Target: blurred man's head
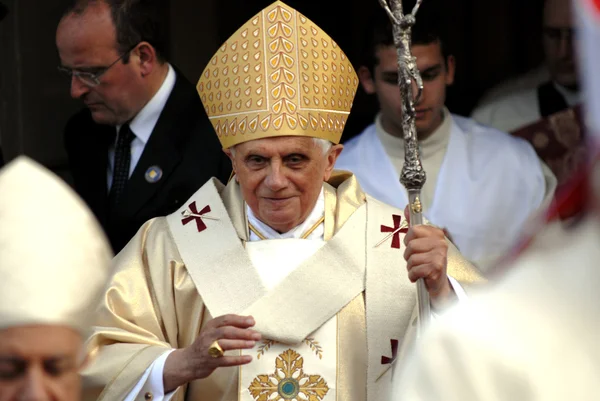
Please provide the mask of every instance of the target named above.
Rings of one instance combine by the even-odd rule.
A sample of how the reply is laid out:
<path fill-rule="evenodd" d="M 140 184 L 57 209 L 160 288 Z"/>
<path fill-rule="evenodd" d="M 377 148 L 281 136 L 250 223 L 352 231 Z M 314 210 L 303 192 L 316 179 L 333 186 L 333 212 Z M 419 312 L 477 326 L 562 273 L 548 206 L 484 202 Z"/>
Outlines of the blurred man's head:
<path fill-rule="evenodd" d="M 578 89 L 579 85 L 577 66 L 577 59 L 575 51 L 575 34 L 571 0 L 546 0 L 544 8 L 543 21 L 543 45 L 546 63 L 552 78 L 555 82 L 563 86 L 574 90 Z"/>
<path fill-rule="evenodd" d="M 77 401 L 80 397 L 80 378 L 78 373 L 83 364 L 83 342 L 93 318 L 93 311 L 99 300 L 110 274 L 109 266 L 112 254 L 101 228 L 85 205 L 62 180 L 27 158 L 20 158 L 0 170 L 0 219 L 0 294 L 0 401 L 34 400 L 39 401 Z"/>
<path fill-rule="evenodd" d="M 165 62 L 165 35 L 160 24 L 159 1 L 125 0 L 78 0 L 67 12 L 59 23 L 56 34 L 56 41 L 61 63 L 61 70 L 71 77 L 71 97 L 82 100 L 90 110 L 93 118 L 99 124 L 119 125 L 131 120 L 145 105 L 160 87 L 167 72 L 168 67 Z"/>
<path fill-rule="evenodd" d="M 418 137 L 424 139 L 430 136 L 443 122 L 443 110 L 446 98 L 446 87 L 454 82 L 455 64 L 454 56 L 449 52 L 443 20 L 438 14 L 423 7 L 417 16 L 417 22 L 412 31 L 412 43 L 411 52 L 416 57 L 417 65 L 423 80 L 423 92 L 419 102 L 415 105 L 416 111 L 416 125 Z M 375 94 L 380 102 L 382 128 L 392 135 L 402 138 L 402 102 L 398 85 L 398 70 L 397 53 L 393 42 L 392 25 L 382 11 L 371 27 L 370 37 L 365 48 L 362 65 L 358 72 L 363 89 L 369 94 Z M 413 92 L 416 96 L 416 90 L 413 86 Z"/>
<path fill-rule="evenodd" d="M 83 340 L 80 333 L 70 327 L 47 325 L 36 325 L 32 326 L 18 326 L 0 330 L 0 401 L 18 401 L 22 400 L 41 401 L 79 401 L 81 389 L 79 371 L 82 365 L 82 358 Z"/>

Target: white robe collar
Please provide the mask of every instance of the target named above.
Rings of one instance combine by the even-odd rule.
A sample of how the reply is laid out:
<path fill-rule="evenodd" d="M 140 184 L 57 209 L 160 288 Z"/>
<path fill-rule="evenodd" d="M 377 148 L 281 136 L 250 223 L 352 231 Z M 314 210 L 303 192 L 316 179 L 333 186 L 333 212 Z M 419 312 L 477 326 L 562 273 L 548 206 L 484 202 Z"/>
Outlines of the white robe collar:
<path fill-rule="evenodd" d="M 448 109 L 444 107 L 443 112 L 444 117 L 442 123 L 427 139 L 419 141 L 419 153 L 422 158 L 428 158 L 429 156 L 447 148 L 449 142 L 452 129 L 452 117 Z M 383 126 L 381 120 L 381 112 L 376 116 L 375 123 L 376 133 L 388 155 L 393 158 L 404 158 L 404 139 L 393 135 L 386 131 Z"/>
<path fill-rule="evenodd" d="M 424 213 L 425 217 L 435 225 L 448 228 L 460 250 L 469 260 L 486 263 L 488 258 L 498 255 L 515 242 L 525 221 L 543 202 L 546 183 L 536 155 L 530 146 L 519 140 L 485 127 L 479 126 L 471 120 L 449 115 L 451 130 L 447 151 L 439 172 L 432 203 Z M 350 170 L 356 175 L 362 188 L 373 197 L 403 210 L 408 201 L 406 191 L 400 182 L 394 167 L 376 133 L 374 123 L 359 136 L 350 141 L 336 164 L 336 168 Z"/>

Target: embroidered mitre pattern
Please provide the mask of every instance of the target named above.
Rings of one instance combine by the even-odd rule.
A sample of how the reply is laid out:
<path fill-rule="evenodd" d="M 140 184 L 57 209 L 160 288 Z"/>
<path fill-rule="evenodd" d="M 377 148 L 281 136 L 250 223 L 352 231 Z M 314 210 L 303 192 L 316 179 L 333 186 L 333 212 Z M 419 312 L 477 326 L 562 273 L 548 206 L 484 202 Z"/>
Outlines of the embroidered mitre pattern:
<path fill-rule="evenodd" d="M 297 11 L 278 0 L 262 11 L 241 27 L 215 54 L 201 76 L 197 88 L 206 111 L 224 149 L 246 141 L 268 137 L 293 135 L 322 138 L 335 143 L 339 142 L 349 114 L 358 84 L 358 78 L 350 62 L 335 42 L 316 25 Z"/>

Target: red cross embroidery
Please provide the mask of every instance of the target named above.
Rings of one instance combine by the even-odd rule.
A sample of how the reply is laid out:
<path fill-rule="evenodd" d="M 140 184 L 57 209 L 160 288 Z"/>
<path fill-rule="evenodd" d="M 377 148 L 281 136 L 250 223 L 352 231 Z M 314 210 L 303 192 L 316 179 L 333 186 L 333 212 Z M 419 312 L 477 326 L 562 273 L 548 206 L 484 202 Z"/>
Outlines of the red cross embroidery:
<path fill-rule="evenodd" d="M 398 351 L 399 341 L 395 339 L 391 339 L 391 346 L 392 354 L 391 358 L 386 356 L 382 356 L 381 359 L 381 364 L 383 365 L 392 364 L 396 361 Z"/>
<path fill-rule="evenodd" d="M 391 236 L 393 236 L 391 247 L 396 249 L 400 249 L 400 233 L 408 233 L 408 227 L 401 228 L 401 216 L 397 215 L 392 215 L 394 224 L 394 227 L 389 227 L 381 224 L 381 233 L 392 233 L 385 238 L 385 239 L 381 241 L 379 245 L 387 240 Z"/>
<path fill-rule="evenodd" d="M 207 216 L 202 216 L 211 211 L 210 205 L 205 206 L 199 213 L 197 209 L 196 202 L 194 201 L 188 206 L 188 210 L 185 210 L 182 214 L 184 218 L 182 220 L 182 224 L 185 225 L 195 220 L 197 226 L 198 232 L 204 231 L 207 227 L 202 218 L 210 218 Z"/>

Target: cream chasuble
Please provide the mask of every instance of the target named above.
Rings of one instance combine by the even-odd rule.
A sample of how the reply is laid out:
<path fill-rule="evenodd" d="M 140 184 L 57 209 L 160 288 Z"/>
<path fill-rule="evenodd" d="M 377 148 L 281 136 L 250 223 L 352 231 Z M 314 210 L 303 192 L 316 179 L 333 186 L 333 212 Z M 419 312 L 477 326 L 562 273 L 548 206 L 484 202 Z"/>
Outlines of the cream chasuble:
<path fill-rule="evenodd" d="M 104 400 L 122 400 L 133 388 L 151 364 L 166 350 L 190 346 L 211 317 L 231 313 L 253 315 L 264 338 L 250 353 L 254 358 L 252 364 L 239 368 L 220 368 L 208 377 L 176 390 L 173 400 L 258 400 L 297 395 L 287 399 L 337 400 L 384 400 L 390 395 L 392 370 L 381 358 L 392 357 L 392 342 L 397 340 L 401 345 L 410 324 L 415 305 L 415 286 L 408 281 L 403 256 L 403 232 L 398 231 L 379 247 L 374 246 L 389 234 L 403 227 L 402 211 L 365 196 L 352 175 L 336 173 L 323 188 L 324 208 L 324 241 L 291 239 L 248 242 L 250 227 L 238 184 L 231 182 L 226 188 L 216 181 L 208 182 L 175 214 L 149 221 L 115 259 L 117 272 L 100 309 L 101 318 L 88 344 L 91 353 L 99 349 L 97 358 L 84 374 L 86 394 Z M 448 274 L 464 283 L 480 280 L 478 273 L 452 248 L 449 255 Z M 152 395 L 145 384 L 136 399 L 143 400 Z M 285 269 L 288 274 L 271 274 L 275 269 Z"/>
<path fill-rule="evenodd" d="M 240 400 L 254 400 L 261 396 L 268 400 L 278 393 L 288 398 L 336 400 L 337 336 L 337 315 L 329 320 L 301 343 L 292 345 L 282 344 L 270 339 L 263 339 L 251 352 L 243 351 L 254 358 L 251 364 L 240 367 Z M 314 210 L 302 224 L 284 235 L 280 235 L 255 217 L 250 208 L 246 206 L 250 231 L 250 242 L 246 242 L 246 250 L 263 283 L 268 290 L 272 290 L 289 274 L 324 245 L 324 194 L 322 190 Z"/>

